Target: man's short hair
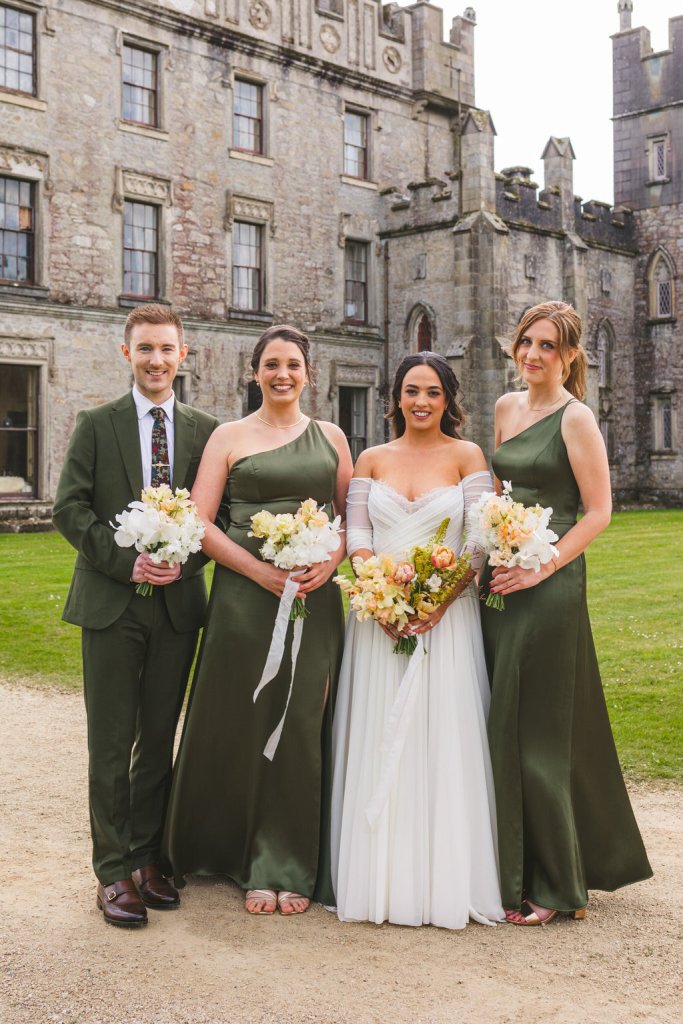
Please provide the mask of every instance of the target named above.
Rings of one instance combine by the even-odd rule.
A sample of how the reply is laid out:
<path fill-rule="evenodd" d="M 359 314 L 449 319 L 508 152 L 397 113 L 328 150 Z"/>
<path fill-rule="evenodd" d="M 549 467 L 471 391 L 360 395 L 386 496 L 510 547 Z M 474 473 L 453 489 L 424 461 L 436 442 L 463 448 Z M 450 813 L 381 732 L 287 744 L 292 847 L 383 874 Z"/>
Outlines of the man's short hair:
<path fill-rule="evenodd" d="M 156 303 L 150 303 L 135 307 L 127 317 L 124 330 L 124 338 L 126 345 L 129 345 L 133 330 L 138 324 L 171 325 L 176 327 L 180 346 L 184 345 L 184 328 L 179 315 L 169 306 Z"/>

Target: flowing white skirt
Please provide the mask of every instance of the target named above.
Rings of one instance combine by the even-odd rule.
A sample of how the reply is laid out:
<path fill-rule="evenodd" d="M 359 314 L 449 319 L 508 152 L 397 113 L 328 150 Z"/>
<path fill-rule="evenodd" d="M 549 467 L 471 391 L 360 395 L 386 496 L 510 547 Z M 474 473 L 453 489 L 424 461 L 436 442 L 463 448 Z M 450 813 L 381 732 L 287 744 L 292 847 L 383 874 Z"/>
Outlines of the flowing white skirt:
<path fill-rule="evenodd" d="M 392 642 L 374 621 L 359 623 L 353 613 L 349 617 L 334 723 L 334 771 L 332 817 L 332 866 L 339 918 L 343 920 L 390 922 L 407 925 L 431 924 L 453 929 L 463 928 L 470 918 L 486 925 L 503 919 L 498 876 L 494 794 L 486 731 L 489 696 L 476 591 L 472 588 L 449 608 L 441 622 L 425 636 L 426 655 L 417 678 L 418 692 L 399 765 L 385 806 L 372 828 L 366 814 L 382 771 L 384 729 L 409 658 L 392 654 Z"/>

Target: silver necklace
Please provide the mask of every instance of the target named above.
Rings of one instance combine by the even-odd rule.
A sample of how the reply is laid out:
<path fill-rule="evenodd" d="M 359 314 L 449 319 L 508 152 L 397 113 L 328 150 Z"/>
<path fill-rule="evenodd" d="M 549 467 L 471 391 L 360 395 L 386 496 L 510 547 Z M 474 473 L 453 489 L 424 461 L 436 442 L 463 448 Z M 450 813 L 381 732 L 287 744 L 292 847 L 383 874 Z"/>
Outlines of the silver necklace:
<path fill-rule="evenodd" d="M 270 427 L 277 429 L 289 429 L 297 425 L 305 419 L 305 414 L 301 413 L 300 417 L 295 421 L 291 424 L 284 425 L 280 425 L 271 423 L 263 417 L 257 412 L 255 415 L 256 417 Z"/>

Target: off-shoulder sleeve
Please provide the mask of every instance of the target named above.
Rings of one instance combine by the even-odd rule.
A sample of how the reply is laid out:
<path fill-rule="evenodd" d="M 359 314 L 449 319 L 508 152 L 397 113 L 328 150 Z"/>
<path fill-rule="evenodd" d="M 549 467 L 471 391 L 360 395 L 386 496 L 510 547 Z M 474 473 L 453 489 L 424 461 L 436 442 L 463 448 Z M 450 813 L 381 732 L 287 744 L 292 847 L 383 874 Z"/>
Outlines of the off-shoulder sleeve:
<path fill-rule="evenodd" d="M 349 557 L 361 549 L 372 549 L 372 528 L 368 508 L 368 501 L 371 484 L 370 478 L 354 477 L 350 482 L 346 505 L 346 546 Z"/>
<path fill-rule="evenodd" d="M 470 509 L 485 491 L 493 491 L 492 479 L 488 471 L 478 471 L 463 478 L 462 482 L 463 488 L 465 535 L 464 543 L 460 554 L 470 554 L 470 566 L 478 572 L 484 563 L 486 556 L 486 549 L 481 536 L 477 533 L 476 525 L 468 522 Z"/>

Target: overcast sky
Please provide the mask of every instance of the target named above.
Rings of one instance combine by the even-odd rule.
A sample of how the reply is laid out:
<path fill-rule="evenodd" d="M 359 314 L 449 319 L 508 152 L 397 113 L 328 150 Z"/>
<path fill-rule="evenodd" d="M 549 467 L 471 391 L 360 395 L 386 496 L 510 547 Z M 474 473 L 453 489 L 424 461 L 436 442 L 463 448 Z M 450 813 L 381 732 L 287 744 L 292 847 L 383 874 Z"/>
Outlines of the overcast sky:
<path fill-rule="evenodd" d="M 471 5 L 478 16 L 475 31 L 475 82 L 477 107 L 490 110 L 496 130 L 495 169 L 516 165 L 531 166 L 536 182 L 543 184 L 541 154 L 550 135 L 571 137 L 576 157 L 574 168 L 574 189 L 584 200 L 593 199 L 613 202 L 612 155 L 612 34 L 619 30 L 618 0 L 471 0 L 431 0 L 444 9 L 444 34 L 447 39 L 452 18 Z M 683 0 L 634 0 L 632 27 L 644 26 L 650 29 L 654 50 L 668 47 L 668 18 L 683 14 Z"/>

